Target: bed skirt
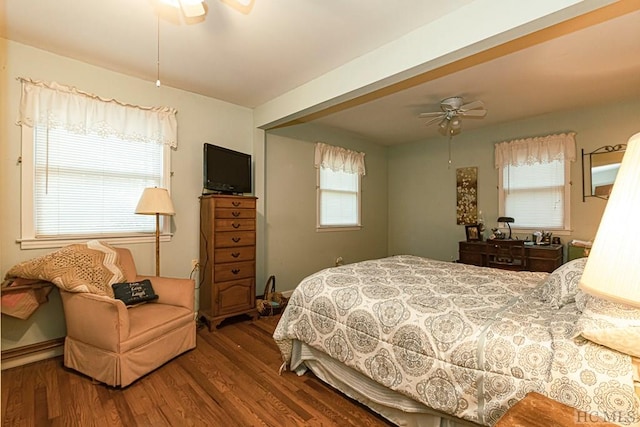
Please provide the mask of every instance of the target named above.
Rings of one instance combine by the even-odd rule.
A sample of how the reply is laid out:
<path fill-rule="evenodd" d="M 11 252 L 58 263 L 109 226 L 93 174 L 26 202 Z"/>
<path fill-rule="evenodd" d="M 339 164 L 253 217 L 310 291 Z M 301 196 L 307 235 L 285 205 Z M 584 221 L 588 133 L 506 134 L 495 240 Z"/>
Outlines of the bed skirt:
<path fill-rule="evenodd" d="M 302 376 L 308 369 L 321 380 L 335 388 L 351 398 L 361 403 L 395 424 L 404 427 L 449 427 L 478 426 L 476 424 L 440 413 L 406 396 L 391 390 L 366 377 L 355 370 L 340 363 L 300 341 L 294 340 L 292 352 L 291 370 Z"/>

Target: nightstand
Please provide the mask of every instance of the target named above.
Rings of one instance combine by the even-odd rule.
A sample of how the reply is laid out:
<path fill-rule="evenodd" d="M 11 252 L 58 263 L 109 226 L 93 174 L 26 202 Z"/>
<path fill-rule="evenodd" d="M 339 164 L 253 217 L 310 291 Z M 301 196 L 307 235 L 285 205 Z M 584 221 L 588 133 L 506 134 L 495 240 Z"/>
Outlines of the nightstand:
<path fill-rule="evenodd" d="M 574 427 L 587 426 L 594 427 L 617 426 L 604 421 L 594 415 L 581 411 L 558 402 L 538 393 L 530 392 L 526 396 L 507 411 L 498 421 L 494 427 Z"/>

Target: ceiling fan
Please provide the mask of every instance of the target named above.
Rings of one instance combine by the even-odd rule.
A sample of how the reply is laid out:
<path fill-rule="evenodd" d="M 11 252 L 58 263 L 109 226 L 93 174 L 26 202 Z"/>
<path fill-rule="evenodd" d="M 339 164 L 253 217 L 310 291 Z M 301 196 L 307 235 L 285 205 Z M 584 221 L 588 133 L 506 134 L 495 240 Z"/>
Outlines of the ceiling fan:
<path fill-rule="evenodd" d="M 419 114 L 419 118 L 432 118 L 424 124 L 428 126 L 439 121 L 439 131 L 444 134 L 450 136 L 456 135 L 462 131 L 462 117 L 477 118 L 483 118 L 487 112 L 482 101 L 478 100 L 465 104 L 463 98 L 458 96 L 444 98 L 440 104 L 441 111 L 431 112 L 427 112 Z"/>

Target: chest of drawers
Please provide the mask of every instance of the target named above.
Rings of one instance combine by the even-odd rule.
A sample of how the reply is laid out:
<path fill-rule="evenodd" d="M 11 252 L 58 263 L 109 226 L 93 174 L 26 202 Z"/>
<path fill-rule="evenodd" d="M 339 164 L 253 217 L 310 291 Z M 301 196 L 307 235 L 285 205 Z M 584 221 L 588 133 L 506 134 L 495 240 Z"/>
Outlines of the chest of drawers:
<path fill-rule="evenodd" d="M 258 314 L 255 304 L 256 292 L 255 287 L 256 197 L 220 195 L 202 195 L 200 202 L 200 273 L 201 277 L 200 296 L 200 314 L 205 320 L 209 329 L 213 331 L 225 318 L 245 314 L 257 319 Z"/>
<path fill-rule="evenodd" d="M 563 263 L 563 246 L 554 244 L 545 246 L 525 246 L 525 270 L 529 271 L 548 272 L 552 272 Z M 469 264 L 480 266 L 487 266 L 487 247 L 490 243 L 486 241 L 461 241 L 459 244 L 459 262 Z"/>

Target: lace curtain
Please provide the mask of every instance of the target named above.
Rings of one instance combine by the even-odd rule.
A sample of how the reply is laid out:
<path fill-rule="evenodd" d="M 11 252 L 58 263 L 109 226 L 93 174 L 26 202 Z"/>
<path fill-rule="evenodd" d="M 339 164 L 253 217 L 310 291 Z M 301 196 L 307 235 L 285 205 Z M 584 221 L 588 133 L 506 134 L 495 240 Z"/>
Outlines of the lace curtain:
<path fill-rule="evenodd" d="M 43 124 L 49 128 L 63 128 L 70 132 L 81 134 L 94 132 L 103 136 L 115 136 L 127 140 L 162 143 L 177 149 L 177 129 L 176 110 L 168 107 L 144 107 L 123 103 L 113 99 L 107 99 L 53 82 L 38 81 L 25 78 L 18 78 L 22 83 L 22 95 L 18 121 L 19 125 L 32 127 Z"/>
<path fill-rule="evenodd" d="M 537 137 L 508 141 L 495 144 L 495 165 L 496 169 L 501 169 L 506 166 L 515 166 L 530 165 L 538 163 L 549 163 L 556 160 L 576 161 L 576 153 L 575 132 L 568 133 L 556 134 L 541 137 Z"/>
<path fill-rule="evenodd" d="M 364 159 L 365 153 L 353 151 L 347 149 L 318 142 L 315 146 L 315 168 L 321 167 L 330 169 L 335 172 L 357 173 L 363 177 L 366 173 Z"/>

